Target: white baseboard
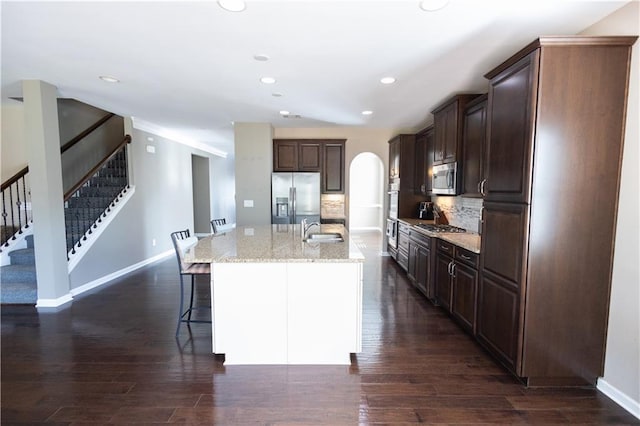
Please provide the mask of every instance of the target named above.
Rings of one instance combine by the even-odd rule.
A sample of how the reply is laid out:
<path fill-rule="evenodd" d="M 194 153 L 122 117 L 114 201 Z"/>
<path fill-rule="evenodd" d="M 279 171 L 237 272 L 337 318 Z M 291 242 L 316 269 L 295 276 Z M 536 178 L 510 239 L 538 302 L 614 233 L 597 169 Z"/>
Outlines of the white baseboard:
<path fill-rule="evenodd" d="M 130 266 L 114 272 L 103 277 L 97 279 L 71 290 L 70 293 L 72 296 L 76 296 L 96 288 L 112 280 L 120 277 L 150 264 L 163 259 L 175 253 L 176 252 L 172 249 L 159 254 Z"/>
<path fill-rule="evenodd" d="M 71 292 L 65 295 L 55 299 L 40 299 L 42 298 L 37 299 L 36 308 L 54 308 L 59 307 L 63 305 L 72 301 L 72 296 Z"/>
<path fill-rule="evenodd" d="M 602 378 L 597 379 L 597 389 L 613 400 L 615 402 L 637 418 L 640 419 L 640 402 L 634 400 L 626 394 L 610 384 Z"/>

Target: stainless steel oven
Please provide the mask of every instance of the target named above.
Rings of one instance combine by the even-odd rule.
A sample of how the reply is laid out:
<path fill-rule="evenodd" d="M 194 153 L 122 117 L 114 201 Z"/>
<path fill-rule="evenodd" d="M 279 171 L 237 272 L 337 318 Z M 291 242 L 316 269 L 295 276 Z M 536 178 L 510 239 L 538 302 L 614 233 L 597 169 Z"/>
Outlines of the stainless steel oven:
<path fill-rule="evenodd" d="M 388 245 L 394 248 L 394 249 L 397 248 L 397 220 L 393 219 L 387 219 L 386 232 L 387 239 Z"/>
<path fill-rule="evenodd" d="M 398 205 L 399 197 L 398 199 L 399 192 L 397 191 L 390 191 L 388 192 L 389 198 L 389 203 L 388 218 L 395 219 L 399 218 L 398 217 Z"/>

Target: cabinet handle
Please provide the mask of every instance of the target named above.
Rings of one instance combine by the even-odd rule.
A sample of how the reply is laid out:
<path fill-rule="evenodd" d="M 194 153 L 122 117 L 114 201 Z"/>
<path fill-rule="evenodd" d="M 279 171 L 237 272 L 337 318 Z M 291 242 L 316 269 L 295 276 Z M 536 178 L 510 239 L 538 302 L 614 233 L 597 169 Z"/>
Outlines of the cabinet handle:
<path fill-rule="evenodd" d="M 452 271 L 453 261 L 450 261 L 448 265 L 448 275 L 452 275 Z"/>
<path fill-rule="evenodd" d="M 460 257 L 466 260 L 471 260 L 471 257 L 463 254 L 461 254 Z"/>
<path fill-rule="evenodd" d="M 440 247 L 443 251 L 450 252 L 450 247 L 446 246 L 440 246 Z"/>
<path fill-rule="evenodd" d="M 487 179 L 483 179 L 480 184 L 480 193 L 483 197 L 487 194 L 485 192 L 485 187 Z"/>
<path fill-rule="evenodd" d="M 453 262 L 451 262 L 451 270 L 450 275 L 453 277 L 455 277 L 455 272 L 456 264 Z"/>
<path fill-rule="evenodd" d="M 480 213 L 480 223 L 484 223 L 484 216 L 483 218 L 484 212 L 484 206 L 481 206 Z"/>

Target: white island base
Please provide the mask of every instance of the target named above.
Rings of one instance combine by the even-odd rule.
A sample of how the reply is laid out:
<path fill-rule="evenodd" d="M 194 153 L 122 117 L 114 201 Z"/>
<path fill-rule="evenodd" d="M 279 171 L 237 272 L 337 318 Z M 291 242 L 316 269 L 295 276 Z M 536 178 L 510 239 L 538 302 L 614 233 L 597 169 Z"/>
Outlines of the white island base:
<path fill-rule="evenodd" d="M 214 354 L 225 354 L 225 365 L 244 364 L 350 364 L 350 354 L 361 352 L 362 320 L 362 262 L 269 262 L 261 263 L 231 262 L 212 264 L 212 345 Z"/>

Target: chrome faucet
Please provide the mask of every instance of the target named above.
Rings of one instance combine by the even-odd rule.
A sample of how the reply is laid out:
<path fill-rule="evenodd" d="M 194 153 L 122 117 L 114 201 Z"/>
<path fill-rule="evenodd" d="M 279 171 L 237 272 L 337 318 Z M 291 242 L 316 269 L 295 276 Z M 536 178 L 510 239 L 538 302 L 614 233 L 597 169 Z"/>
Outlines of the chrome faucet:
<path fill-rule="evenodd" d="M 301 220 L 301 235 L 303 239 L 306 238 L 308 230 L 313 226 L 317 226 L 320 227 L 320 223 L 316 222 L 314 222 L 307 224 L 307 219 L 305 218 Z"/>

